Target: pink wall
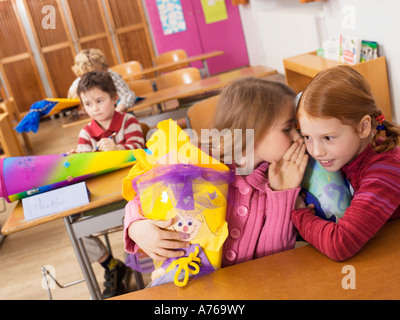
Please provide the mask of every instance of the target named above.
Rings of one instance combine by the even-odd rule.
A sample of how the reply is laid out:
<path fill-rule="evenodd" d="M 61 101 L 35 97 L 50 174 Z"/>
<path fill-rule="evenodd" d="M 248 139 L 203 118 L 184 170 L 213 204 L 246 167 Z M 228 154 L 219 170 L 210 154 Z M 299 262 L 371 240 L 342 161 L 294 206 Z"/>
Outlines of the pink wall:
<path fill-rule="evenodd" d="M 191 56 L 216 50 L 221 50 L 226 53 L 221 56 L 206 60 L 211 74 L 218 73 L 248 65 L 249 61 L 246 47 L 238 7 L 232 5 L 230 0 L 225 0 L 227 11 L 228 19 L 206 25 L 203 11 L 200 0 L 181 0 L 187 30 L 169 35 L 164 35 L 157 7 L 156 0 L 145 0 L 149 18 L 150 25 L 158 54 L 175 49 L 184 49 Z M 192 65 L 201 68 L 201 63 L 197 63 Z"/>

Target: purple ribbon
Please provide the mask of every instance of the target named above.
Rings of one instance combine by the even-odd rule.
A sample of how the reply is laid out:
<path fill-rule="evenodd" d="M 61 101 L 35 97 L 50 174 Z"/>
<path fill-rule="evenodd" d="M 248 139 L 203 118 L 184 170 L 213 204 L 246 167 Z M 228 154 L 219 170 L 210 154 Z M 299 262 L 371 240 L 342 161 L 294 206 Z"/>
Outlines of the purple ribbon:
<path fill-rule="evenodd" d="M 154 167 L 149 171 L 139 176 L 132 180 L 132 185 L 135 191 L 139 194 L 138 189 L 147 188 L 156 183 L 161 182 L 164 184 L 169 184 L 176 199 L 178 199 L 176 206 L 176 208 L 184 210 L 194 210 L 193 187 L 193 181 L 199 181 L 210 182 L 217 186 L 232 182 L 234 181 L 235 174 L 233 170 L 219 170 L 192 165 L 184 164 L 174 164 L 172 165 L 159 165 Z"/>

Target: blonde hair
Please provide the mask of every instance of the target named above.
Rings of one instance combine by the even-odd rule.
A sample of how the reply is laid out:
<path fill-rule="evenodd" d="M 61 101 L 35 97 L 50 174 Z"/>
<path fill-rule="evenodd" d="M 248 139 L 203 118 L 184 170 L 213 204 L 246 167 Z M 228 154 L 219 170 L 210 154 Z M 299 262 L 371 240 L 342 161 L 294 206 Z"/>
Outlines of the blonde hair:
<path fill-rule="evenodd" d="M 378 127 L 377 117 L 383 117 L 382 112 L 377 105 L 368 82 L 360 73 L 350 66 L 341 65 L 320 72 L 310 83 L 303 92 L 298 104 L 297 111 L 301 109 L 311 116 L 319 118 L 327 118 L 332 117 L 338 119 L 344 124 L 356 127 L 367 114 L 371 117 L 371 127 L 375 133 L 372 139 L 371 143 L 374 150 L 379 153 L 388 151 L 396 147 L 400 141 L 400 127 L 386 120 L 380 122 Z"/>
<path fill-rule="evenodd" d="M 254 144 L 261 140 L 265 134 L 279 118 L 283 106 L 287 103 L 292 103 L 294 108 L 295 93 L 286 84 L 250 77 L 235 81 L 223 89 L 217 104 L 212 127 L 216 129 L 220 132 L 227 129 L 232 137 L 235 129 L 241 129 L 242 152 L 246 149 L 246 129 L 254 129 Z M 222 160 L 226 155 L 223 146 L 220 146 L 218 151 Z"/>
<path fill-rule="evenodd" d="M 101 71 L 107 71 L 108 67 L 104 53 L 101 50 L 92 48 L 93 49 L 86 49 L 79 52 L 75 57 L 74 66 L 71 67 L 76 76 L 79 77 L 88 72 L 96 70 Z"/>

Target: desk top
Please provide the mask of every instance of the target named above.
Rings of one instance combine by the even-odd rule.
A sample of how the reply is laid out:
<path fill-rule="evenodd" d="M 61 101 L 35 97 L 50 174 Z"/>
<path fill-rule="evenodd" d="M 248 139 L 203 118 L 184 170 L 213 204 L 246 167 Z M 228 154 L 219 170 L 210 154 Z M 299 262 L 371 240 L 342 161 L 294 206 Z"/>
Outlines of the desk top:
<path fill-rule="evenodd" d="M 172 100 L 185 98 L 210 91 L 219 89 L 238 79 L 246 77 L 261 77 L 269 75 L 276 74 L 278 70 L 263 66 L 253 66 L 245 68 L 239 69 L 196 81 L 187 85 L 178 86 L 152 92 L 142 96 L 146 99 L 140 101 L 126 111 L 136 111 L 157 104 Z"/>
<path fill-rule="evenodd" d="M 152 67 L 148 67 L 143 69 L 139 72 L 124 77 L 125 80 L 128 79 L 132 78 L 139 79 L 141 76 L 165 70 L 167 70 L 172 67 L 176 67 L 176 66 L 189 64 L 189 63 L 197 61 L 204 60 L 224 54 L 224 52 L 222 51 L 214 51 L 190 57 L 186 59 L 176 61 L 169 63 L 158 65 Z"/>
<path fill-rule="evenodd" d="M 389 222 L 374 236 L 356 256 L 344 262 L 336 262 L 330 259 L 309 245 L 229 267 L 221 269 L 194 281 L 189 280 L 187 287 L 180 288 L 171 283 L 134 292 L 112 298 L 124 300 L 136 299 L 143 300 L 160 299 L 196 300 L 251 299 L 255 300 L 262 299 L 400 299 L 400 272 L 398 265 L 400 258 L 400 219 Z M 348 283 L 349 271 L 342 271 L 343 266 L 352 265 L 355 269 L 355 289 L 343 289 L 342 282 Z"/>
<path fill-rule="evenodd" d="M 132 107 L 126 110 L 129 112 L 136 111 L 147 108 L 150 106 L 177 99 L 185 98 L 222 88 L 235 80 L 246 77 L 261 77 L 276 74 L 278 70 L 263 66 L 254 66 L 250 67 L 239 69 L 196 81 L 191 84 L 173 87 L 157 91 L 142 95 L 145 99 L 138 102 Z M 91 119 L 88 117 L 84 117 L 83 119 L 62 125 L 64 128 L 77 125 L 82 125 L 88 123 Z"/>
<path fill-rule="evenodd" d="M 90 192 L 90 202 L 85 205 L 54 214 L 29 221 L 25 221 L 23 209 L 21 200 L 19 202 L 2 228 L 2 234 L 9 234 L 20 231 L 58 219 L 75 214 L 83 212 L 103 206 L 112 203 L 123 200 L 122 193 L 122 180 L 128 173 L 132 166 L 128 167 L 86 180 L 86 184 Z"/>

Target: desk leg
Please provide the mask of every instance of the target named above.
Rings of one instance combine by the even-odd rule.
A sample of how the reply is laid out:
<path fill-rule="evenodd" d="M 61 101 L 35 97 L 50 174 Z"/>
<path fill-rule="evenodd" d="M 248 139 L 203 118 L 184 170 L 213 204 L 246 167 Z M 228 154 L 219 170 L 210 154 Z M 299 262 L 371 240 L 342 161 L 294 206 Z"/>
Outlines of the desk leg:
<path fill-rule="evenodd" d="M 91 285 L 95 290 L 97 294 L 98 299 L 100 300 L 102 299 L 102 295 L 95 275 L 92 266 L 88 257 L 86 249 L 83 242 L 82 238 L 79 238 L 77 241 L 86 267 L 91 280 Z"/>
<path fill-rule="evenodd" d="M 94 286 L 92 279 L 91 273 L 94 273 L 90 265 L 91 272 L 88 269 L 86 262 L 85 264 L 85 259 L 83 255 L 78 241 L 73 230 L 70 222 L 69 217 L 65 217 L 64 220 L 65 225 L 77 258 L 79 263 L 85 279 L 91 296 L 93 300 L 98 300 L 102 299 L 99 288 L 97 282 Z M 87 260 L 87 255 L 86 258 Z"/>
<path fill-rule="evenodd" d="M 207 62 L 206 60 L 203 60 L 203 66 L 205 70 L 206 74 L 206 76 L 207 78 L 211 76 L 210 75 Z"/>

